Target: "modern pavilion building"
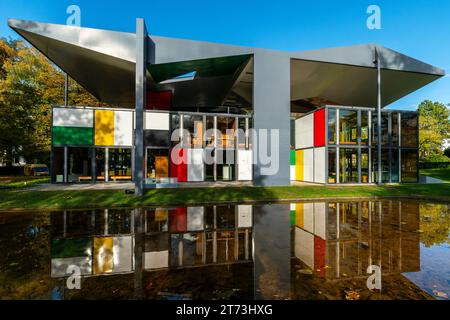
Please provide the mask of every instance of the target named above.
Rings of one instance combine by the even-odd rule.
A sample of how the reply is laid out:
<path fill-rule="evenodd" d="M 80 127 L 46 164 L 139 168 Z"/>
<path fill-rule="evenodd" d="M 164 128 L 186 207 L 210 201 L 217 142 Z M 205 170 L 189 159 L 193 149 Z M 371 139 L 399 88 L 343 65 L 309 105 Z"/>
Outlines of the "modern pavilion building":
<path fill-rule="evenodd" d="M 99 100 L 108 104 L 110 108 L 54 106 L 52 113 L 52 152 L 51 169 L 53 182 L 100 182 L 133 180 L 140 192 L 145 184 L 208 181 L 252 181 L 254 185 L 289 185 L 291 180 L 326 184 L 347 183 L 375 183 L 418 182 L 418 116 L 416 112 L 381 110 L 386 106 L 445 75 L 443 70 L 384 47 L 372 44 L 306 51 L 287 52 L 163 37 L 148 35 L 143 19 L 137 19 L 136 34 L 10 19 L 8 24 L 17 32 Z M 275 154 L 270 155 L 278 164 L 277 170 L 269 173 L 267 159 L 258 156 L 266 141 L 257 133 L 268 129 L 269 148 L 278 142 Z M 174 139 L 172 133 L 177 129 L 185 130 Z M 170 156 L 176 147 L 177 162 Z M 204 163 L 205 154 L 209 154 L 212 160 Z"/>

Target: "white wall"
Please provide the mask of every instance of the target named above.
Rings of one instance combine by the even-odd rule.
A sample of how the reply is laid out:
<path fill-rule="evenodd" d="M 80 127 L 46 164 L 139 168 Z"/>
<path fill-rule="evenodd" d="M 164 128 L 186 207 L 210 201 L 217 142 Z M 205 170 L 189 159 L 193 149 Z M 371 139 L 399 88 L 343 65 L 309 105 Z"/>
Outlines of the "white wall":
<path fill-rule="evenodd" d="M 253 156 L 252 150 L 237 150 L 237 168 L 238 170 L 237 175 L 237 179 L 242 181 L 243 180 L 252 180 L 252 173 L 253 169 L 252 162 L 252 154 Z"/>
<path fill-rule="evenodd" d="M 204 181 L 204 169 L 203 154 L 204 150 L 202 149 L 187 149 L 188 151 L 187 159 L 188 163 L 187 165 L 188 177 L 188 181 Z"/>
<path fill-rule="evenodd" d="M 199 231 L 204 229 L 204 207 L 188 207 L 187 210 L 187 230 L 190 231 Z"/>
<path fill-rule="evenodd" d="M 295 226 L 295 256 L 303 262 L 312 269 L 314 269 L 314 235 L 303 230 Z"/>
<path fill-rule="evenodd" d="M 296 149 L 301 149 L 306 148 L 313 147 L 314 143 L 314 114 L 312 113 L 308 115 L 295 120 L 295 145 Z"/>
<path fill-rule="evenodd" d="M 315 148 L 314 151 L 314 182 L 319 183 L 325 183 L 326 181 L 325 168 L 326 170 L 325 161 L 325 147 L 320 147 L 322 148 Z"/>
<path fill-rule="evenodd" d="M 252 205 L 239 205 L 237 206 L 238 212 L 238 227 L 241 228 L 245 228 L 252 227 Z"/>
<path fill-rule="evenodd" d="M 169 113 L 168 113 L 167 113 L 145 112 L 144 121 L 144 129 L 147 130 L 151 129 L 154 130 L 169 130 Z"/>
<path fill-rule="evenodd" d="M 132 146 L 133 142 L 133 111 L 114 111 L 114 146 Z"/>
<path fill-rule="evenodd" d="M 123 236 L 119 237 L 113 237 L 113 272 L 126 272 L 132 270 L 133 257 L 132 255 L 133 251 L 132 246 L 132 240 L 131 236 Z"/>
<path fill-rule="evenodd" d="M 318 202 L 314 203 L 314 234 L 325 240 L 326 240 L 326 214 L 327 204 L 324 202 Z"/>
<path fill-rule="evenodd" d="M 314 150 L 312 149 L 305 149 L 304 152 L 304 181 L 310 182 L 314 182 Z"/>
<path fill-rule="evenodd" d="M 147 252 L 144 253 L 144 268 L 147 269 L 153 269 L 164 268 L 168 267 L 169 261 L 169 253 L 166 249 L 165 251 L 161 251 Z"/>
<path fill-rule="evenodd" d="M 53 108 L 53 126 L 79 127 L 93 127 L 93 110 L 89 109 L 61 108 Z"/>

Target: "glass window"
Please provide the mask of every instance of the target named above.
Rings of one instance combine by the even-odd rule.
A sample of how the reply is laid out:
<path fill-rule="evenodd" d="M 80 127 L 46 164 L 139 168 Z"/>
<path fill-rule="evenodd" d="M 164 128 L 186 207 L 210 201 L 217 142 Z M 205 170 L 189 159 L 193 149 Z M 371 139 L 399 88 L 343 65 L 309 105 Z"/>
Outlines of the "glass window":
<path fill-rule="evenodd" d="M 96 172 L 96 181 L 105 181 L 105 150 L 107 149 L 101 148 L 96 148 L 96 155 L 95 153 L 96 160 L 96 164 L 95 168 Z"/>
<path fill-rule="evenodd" d="M 214 161 L 215 153 L 215 149 L 211 148 L 205 148 L 205 181 L 214 181 L 215 179 L 214 169 L 215 165 L 215 159 Z"/>
<path fill-rule="evenodd" d="M 171 117 L 171 131 L 172 133 L 176 130 L 178 129 L 181 130 L 180 117 L 178 114 L 172 114 Z M 179 134 L 177 136 L 173 135 L 172 135 L 171 140 L 171 146 L 173 147 L 180 143 L 181 139 L 180 139 L 182 134 L 180 131 Z"/>
<path fill-rule="evenodd" d="M 358 154 L 356 148 L 340 148 L 339 155 L 339 163 L 340 179 L 340 183 L 358 183 Z"/>
<path fill-rule="evenodd" d="M 205 142 L 205 146 L 208 147 L 214 147 L 214 141 L 215 137 L 214 130 L 214 121 L 215 117 L 213 116 L 206 116 L 206 125 Z"/>
<path fill-rule="evenodd" d="M 401 118 L 401 147 L 418 147 L 418 142 L 417 140 L 418 136 L 418 115 L 414 113 L 402 113 Z"/>
<path fill-rule="evenodd" d="M 377 145 L 378 143 L 378 122 L 377 120 L 378 118 L 376 110 L 371 112 L 372 117 L 371 124 L 371 141 L 372 145 Z"/>
<path fill-rule="evenodd" d="M 418 156 L 418 152 L 415 150 L 402 150 L 401 153 L 401 181 L 404 182 L 417 182 L 418 180 L 418 164 L 417 160 Z M 403 125 L 403 120 L 402 122 L 402 127 Z M 402 117 L 403 119 L 403 114 Z"/>
<path fill-rule="evenodd" d="M 109 181 L 128 181 L 132 179 L 131 164 L 131 148 L 109 148 Z"/>
<path fill-rule="evenodd" d="M 159 182 L 161 178 L 167 178 L 169 175 L 169 150 L 165 148 L 166 149 L 159 149 L 147 148 L 146 163 L 146 178 L 151 180 L 151 182 Z"/>
<path fill-rule="evenodd" d="M 53 149 L 52 170 L 52 175 L 53 181 L 58 182 L 64 182 L 64 148 L 62 147 L 56 147 Z"/>
<path fill-rule="evenodd" d="M 368 143 L 369 138 L 368 119 L 368 111 L 361 111 L 361 144 L 367 145 Z"/>
<path fill-rule="evenodd" d="M 247 135 L 248 133 L 246 124 L 247 120 L 246 118 L 238 118 L 238 125 L 237 140 L 237 144 L 239 149 L 246 149 L 248 146 L 248 142 Z M 291 133 L 291 142 L 292 140 L 292 132 Z M 292 127 L 291 130 L 292 131 Z"/>
<path fill-rule="evenodd" d="M 390 182 L 389 181 L 389 176 L 390 172 L 389 163 L 389 149 L 382 149 L 381 158 L 382 181 L 384 183 Z M 372 182 L 378 182 L 378 150 L 377 148 L 373 148 L 371 157 L 372 163 Z"/>
<path fill-rule="evenodd" d="M 187 139 L 190 138 L 189 140 L 186 140 L 187 146 L 190 146 L 192 148 L 202 148 L 203 144 L 203 137 L 204 131 L 203 120 L 203 116 L 199 115 L 183 115 L 183 129 L 189 133 Z"/>
<path fill-rule="evenodd" d="M 369 149 L 361 149 L 361 182 L 364 183 L 368 183 L 369 181 Z"/>
<path fill-rule="evenodd" d="M 391 182 L 394 183 L 398 183 L 399 181 L 399 150 L 397 149 L 392 149 L 391 152 Z"/>
<path fill-rule="evenodd" d="M 381 117 L 381 133 L 382 145 L 388 145 L 389 143 L 389 132 L 388 128 L 389 118 L 389 113 L 385 112 L 382 112 Z"/>
<path fill-rule="evenodd" d="M 336 163 L 336 149 L 334 148 L 329 148 L 328 151 L 328 183 L 330 183 L 332 184 L 337 182 Z"/>
<path fill-rule="evenodd" d="M 392 113 L 391 116 L 391 126 L 392 130 L 391 134 L 392 144 L 394 146 L 398 146 L 399 142 L 399 114 L 397 113 Z"/>
<path fill-rule="evenodd" d="M 295 119 L 291 118 L 290 121 L 290 146 L 291 150 L 295 149 Z"/>
<path fill-rule="evenodd" d="M 216 168 L 217 181 L 229 181 L 234 180 L 235 176 L 235 167 L 234 150 L 230 150 L 216 149 L 217 156 L 216 157 L 217 161 Z"/>
<path fill-rule="evenodd" d="M 91 148 L 76 148 L 68 147 L 67 168 L 68 169 L 67 176 L 68 182 L 86 182 L 92 180 L 91 157 Z"/>
<path fill-rule="evenodd" d="M 342 146 L 342 144 L 357 144 L 357 111 L 348 110 L 340 109 L 339 114 L 339 142 Z"/>
<path fill-rule="evenodd" d="M 227 148 L 234 148 L 234 142 L 236 126 L 236 118 L 234 117 L 217 117 L 217 129 L 221 134 L 221 139 L 218 143 L 218 147 L 229 149 Z"/>
<path fill-rule="evenodd" d="M 331 144 L 336 144 L 336 109 L 329 108 L 328 111 L 328 143 Z"/>

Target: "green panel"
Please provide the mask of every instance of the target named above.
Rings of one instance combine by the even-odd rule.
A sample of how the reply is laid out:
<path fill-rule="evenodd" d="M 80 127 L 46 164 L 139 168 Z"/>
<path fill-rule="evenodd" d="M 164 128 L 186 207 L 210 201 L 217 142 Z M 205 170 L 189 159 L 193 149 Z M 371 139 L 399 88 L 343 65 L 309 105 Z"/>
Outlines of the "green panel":
<path fill-rule="evenodd" d="M 53 144 L 60 145 L 93 145 L 93 129 L 84 127 L 63 127 L 57 126 L 59 127 L 53 127 Z"/>
<path fill-rule="evenodd" d="M 290 153 L 290 165 L 295 165 L 295 161 L 296 157 L 295 154 L 295 150 L 291 150 Z"/>
<path fill-rule="evenodd" d="M 152 76 L 153 80 L 157 83 L 165 80 L 172 79 L 179 76 L 196 71 L 197 72 L 196 76 L 201 77 L 214 77 L 234 74 L 239 67 L 250 58 L 250 55 L 241 55 L 237 56 L 233 56 L 214 58 L 194 60 L 159 64 L 152 64 L 147 67 Z"/>
<path fill-rule="evenodd" d="M 295 222 L 296 216 L 296 212 L 295 210 L 291 210 L 290 213 L 290 225 L 293 226 L 294 226 L 296 221 Z"/>
<path fill-rule="evenodd" d="M 91 238 L 68 238 L 66 239 L 55 239 L 51 241 L 51 258 L 62 258 L 77 257 L 88 256 L 91 249 Z"/>

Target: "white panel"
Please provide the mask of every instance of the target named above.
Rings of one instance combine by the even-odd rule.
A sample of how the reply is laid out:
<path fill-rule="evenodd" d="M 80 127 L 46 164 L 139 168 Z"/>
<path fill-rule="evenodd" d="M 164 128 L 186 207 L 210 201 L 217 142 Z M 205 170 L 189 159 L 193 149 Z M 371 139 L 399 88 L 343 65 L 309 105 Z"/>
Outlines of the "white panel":
<path fill-rule="evenodd" d="M 133 143 L 132 139 L 133 137 L 133 112 L 129 111 L 114 111 L 114 146 L 131 146 Z"/>
<path fill-rule="evenodd" d="M 63 108 L 53 108 L 53 126 L 79 127 L 93 127 L 93 109 L 85 109 Z"/>
<path fill-rule="evenodd" d="M 312 149 L 307 149 L 305 150 L 304 151 L 304 181 L 309 182 L 314 182 L 314 150 Z"/>
<path fill-rule="evenodd" d="M 188 207 L 187 210 L 187 230 L 190 231 L 199 231 L 204 229 L 204 207 Z"/>
<path fill-rule="evenodd" d="M 314 231 L 314 204 L 312 203 L 303 203 L 303 229 L 309 232 L 313 233 Z"/>
<path fill-rule="evenodd" d="M 165 251 L 145 252 L 144 257 L 144 268 L 147 269 L 153 269 L 164 268 L 168 267 L 169 261 L 169 253 L 167 250 Z"/>
<path fill-rule="evenodd" d="M 326 169 L 325 162 L 325 149 L 323 146 L 322 148 L 318 148 L 314 149 L 314 182 L 319 183 L 325 183 L 326 181 L 325 173 Z"/>
<path fill-rule="evenodd" d="M 313 113 L 303 117 L 295 120 L 295 145 L 296 149 L 301 149 L 306 148 L 313 147 L 314 141 L 314 133 L 313 128 L 314 121 L 314 117 Z"/>
<path fill-rule="evenodd" d="M 156 130 L 169 130 L 169 113 L 161 113 L 149 112 L 145 112 L 144 123 L 144 129 L 149 130 L 149 129 Z"/>
<path fill-rule="evenodd" d="M 238 227 L 243 228 L 247 228 L 252 227 L 252 205 L 238 205 Z"/>
<path fill-rule="evenodd" d="M 238 150 L 237 153 L 238 175 L 238 180 L 252 180 L 252 154 L 253 156 L 252 150 Z"/>
<path fill-rule="evenodd" d="M 296 169 L 295 165 L 291 165 L 290 168 L 290 179 L 291 181 L 295 181 L 296 179 Z"/>
<path fill-rule="evenodd" d="M 131 236 L 124 236 L 120 237 L 113 237 L 113 272 L 126 272 L 132 270 L 133 253 L 132 246 L 132 240 Z"/>
<path fill-rule="evenodd" d="M 290 211 L 295 211 L 296 209 L 296 203 L 290 203 Z"/>
<path fill-rule="evenodd" d="M 295 226 L 295 256 L 312 269 L 314 269 L 314 235 L 311 234 Z"/>
<path fill-rule="evenodd" d="M 67 258 L 59 258 L 51 259 L 51 277 L 62 277 L 72 274 L 67 272 L 68 267 L 72 265 L 78 266 L 80 269 L 81 275 L 90 275 L 92 268 L 92 261 L 91 257 L 71 257 Z"/>
<path fill-rule="evenodd" d="M 188 155 L 187 159 L 188 163 L 187 165 L 188 177 L 188 181 L 204 181 L 204 170 L 203 153 L 203 149 L 188 149 Z"/>
<path fill-rule="evenodd" d="M 324 202 L 316 202 L 318 203 L 314 203 L 314 234 L 320 237 L 325 240 L 326 240 L 326 203 Z"/>

